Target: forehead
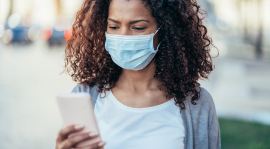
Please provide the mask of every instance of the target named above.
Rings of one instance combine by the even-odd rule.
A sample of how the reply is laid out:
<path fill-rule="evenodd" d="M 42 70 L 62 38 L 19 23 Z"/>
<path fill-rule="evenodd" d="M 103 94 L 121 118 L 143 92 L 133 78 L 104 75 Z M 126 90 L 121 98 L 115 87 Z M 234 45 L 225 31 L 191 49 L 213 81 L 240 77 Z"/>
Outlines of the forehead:
<path fill-rule="evenodd" d="M 140 18 L 149 19 L 149 21 L 152 17 L 151 13 L 147 7 L 145 6 L 141 0 L 112 0 L 109 7 L 109 12 L 108 16 L 111 18 L 112 18 L 116 19 L 120 21 L 123 20 L 132 20 Z"/>

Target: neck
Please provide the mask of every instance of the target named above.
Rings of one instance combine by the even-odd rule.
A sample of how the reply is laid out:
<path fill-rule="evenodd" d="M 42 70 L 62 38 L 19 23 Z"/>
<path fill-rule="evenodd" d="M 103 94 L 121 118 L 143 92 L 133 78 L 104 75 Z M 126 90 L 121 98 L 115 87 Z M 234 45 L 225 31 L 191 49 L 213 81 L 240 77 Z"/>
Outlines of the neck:
<path fill-rule="evenodd" d="M 123 69 L 122 73 L 119 77 L 118 81 L 116 82 L 116 86 L 118 86 L 118 87 L 132 91 L 139 92 L 146 92 L 147 90 L 156 89 L 157 89 L 157 86 L 160 85 L 160 81 L 154 77 L 156 66 L 155 62 L 153 61 L 156 59 L 153 59 L 144 69 L 136 71 L 132 70 Z"/>

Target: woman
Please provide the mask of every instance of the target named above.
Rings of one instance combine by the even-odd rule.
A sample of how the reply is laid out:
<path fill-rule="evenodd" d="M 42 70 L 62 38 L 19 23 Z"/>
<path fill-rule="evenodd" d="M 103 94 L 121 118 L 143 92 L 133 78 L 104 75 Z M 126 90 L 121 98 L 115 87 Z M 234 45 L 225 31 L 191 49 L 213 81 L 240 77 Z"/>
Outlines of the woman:
<path fill-rule="evenodd" d="M 207 29 L 202 23 L 200 6 L 193 0 L 86 0 L 77 14 L 73 29 L 72 37 L 68 42 L 66 50 L 66 69 L 71 75 L 74 81 L 80 82 L 71 92 L 87 92 L 91 94 L 94 106 L 94 110 L 100 133 L 90 132 L 91 136 L 84 134 L 67 140 L 69 134 L 82 130 L 84 126 L 67 126 L 60 130 L 56 142 L 56 149 L 74 149 L 76 144 L 86 140 L 93 139 L 99 135 L 103 141 L 95 142 L 84 149 L 104 148 L 109 149 L 182 149 L 215 149 L 221 147 L 219 126 L 214 103 L 211 96 L 205 89 L 201 88 L 198 79 L 207 78 L 213 67 L 210 52 L 211 39 L 207 35 Z"/>

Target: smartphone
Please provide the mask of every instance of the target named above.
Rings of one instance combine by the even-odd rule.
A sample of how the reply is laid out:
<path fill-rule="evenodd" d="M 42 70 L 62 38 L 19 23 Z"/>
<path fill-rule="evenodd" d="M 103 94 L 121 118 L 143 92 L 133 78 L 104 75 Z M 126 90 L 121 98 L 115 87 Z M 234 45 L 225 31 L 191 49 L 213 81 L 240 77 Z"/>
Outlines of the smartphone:
<path fill-rule="evenodd" d="M 69 125 L 76 124 L 83 124 L 85 127 L 82 131 L 70 134 L 67 138 L 73 137 L 82 133 L 91 131 L 92 132 L 98 132 L 99 134 L 99 131 L 94 113 L 94 109 L 92 101 L 90 94 L 86 93 L 59 93 L 56 98 L 58 107 L 61 115 L 64 127 Z M 100 135 L 94 139 L 88 140 L 79 143 L 74 147 L 78 148 L 85 147 L 94 142 L 98 140 L 99 141 L 101 140 Z"/>

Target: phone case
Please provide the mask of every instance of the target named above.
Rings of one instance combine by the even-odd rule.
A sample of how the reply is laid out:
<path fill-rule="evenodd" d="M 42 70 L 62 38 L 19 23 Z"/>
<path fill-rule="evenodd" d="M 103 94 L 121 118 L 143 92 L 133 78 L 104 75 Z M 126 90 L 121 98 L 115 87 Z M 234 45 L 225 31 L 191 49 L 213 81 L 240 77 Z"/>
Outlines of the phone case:
<path fill-rule="evenodd" d="M 94 113 L 94 109 L 91 98 L 90 94 L 86 93 L 59 93 L 56 98 L 58 107 L 63 121 L 63 125 L 66 126 L 74 124 L 83 124 L 85 127 L 82 131 L 70 134 L 67 138 L 73 137 L 79 134 L 86 132 L 99 132 L 97 124 Z M 87 146 L 93 142 L 97 140 L 101 140 L 100 136 L 94 139 L 88 140 L 82 142 L 77 144 L 75 147 L 78 148 Z"/>

